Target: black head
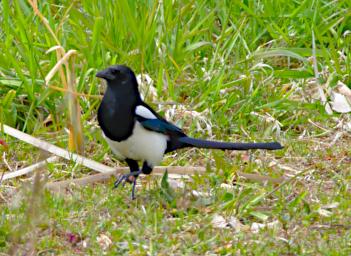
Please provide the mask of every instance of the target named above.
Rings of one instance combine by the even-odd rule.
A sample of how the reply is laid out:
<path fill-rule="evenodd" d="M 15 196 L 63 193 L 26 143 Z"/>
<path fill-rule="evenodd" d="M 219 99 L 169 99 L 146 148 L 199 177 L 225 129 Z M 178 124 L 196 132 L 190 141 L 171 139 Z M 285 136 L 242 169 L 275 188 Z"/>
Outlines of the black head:
<path fill-rule="evenodd" d="M 105 79 L 108 83 L 108 85 L 121 84 L 126 84 L 131 83 L 135 85 L 137 85 L 137 83 L 136 78 L 134 73 L 129 67 L 122 65 L 115 65 L 107 68 L 97 73 L 96 76 L 97 77 Z"/>

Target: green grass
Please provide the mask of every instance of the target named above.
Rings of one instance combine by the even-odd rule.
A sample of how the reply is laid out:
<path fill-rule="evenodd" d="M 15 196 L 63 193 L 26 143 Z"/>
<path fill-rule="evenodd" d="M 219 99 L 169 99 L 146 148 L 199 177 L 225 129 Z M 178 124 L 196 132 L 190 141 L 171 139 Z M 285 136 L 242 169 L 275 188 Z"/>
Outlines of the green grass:
<path fill-rule="evenodd" d="M 279 140 L 286 148 L 278 152 L 251 152 L 247 162 L 246 155 L 204 150 L 181 151 L 164 159 L 163 165 L 202 165 L 209 169 L 204 176 L 197 176 L 182 189 L 169 189 L 166 182 L 153 178 L 144 182 L 137 192 L 138 198 L 134 202 L 129 199 L 130 187 L 112 190 L 113 180 L 81 188 L 73 187 L 62 195 L 41 191 L 41 181 L 33 188 L 31 175 L 2 183 L 0 189 L 0 252 L 19 254 L 32 251 L 44 254 L 132 254 L 155 254 L 202 255 L 206 252 L 224 255 L 238 254 L 251 255 L 349 255 L 351 246 L 350 155 L 351 143 L 348 130 L 337 124 L 350 122 L 350 116 L 335 113 L 327 115 L 323 105 L 316 98 L 315 72 L 313 66 L 313 33 L 316 45 L 315 54 L 319 76 L 318 83 L 324 86 L 328 98 L 339 80 L 351 88 L 351 2 L 346 0 L 336 1 L 281 0 L 247 1 L 140 1 L 85 1 L 40 2 L 39 8 L 64 49 L 77 51 L 76 64 L 77 91 L 86 95 L 78 98 L 81 107 L 86 156 L 116 166 L 117 161 L 106 158 L 106 154 L 113 158 L 96 125 L 96 110 L 100 100 L 93 95 L 102 95 L 105 86 L 94 77 L 97 71 L 113 64 L 126 64 L 138 73 L 147 73 L 153 79 L 158 102 L 175 102 L 192 111 L 196 111 L 208 122 L 212 123 L 212 130 L 206 130 L 203 123 L 197 126 L 196 118 L 180 112 L 173 119 L 190 135 L 230 141 L 262 141 Z M 62 147 L 68 147 L 68 137 L 64 129 L 67 125 L 68 101 L 63 93 L 48 87 L 43 79 L 57 62 L 55 52 L 45 53 L 57 43 L 26 1 L 5 1 L 0 2 L 0 121 Z M 9 151 L 0 151 L 13 169 L 29 165 L 43 158 L 43 153 L 1 133 L 9 146 Z M 43 172 L 47 174 L 49 182 L 86 176 L 92 172 L 67 161 L 49 165 Z M 238 171 L 277 177 L 297 174 L 273 164 L 272 160 L 304 173 L 283 184 L 267 184 L 243 179 L 234 175 Z M 241 230 L 215 228 L 211 223 L 214 215 L 237 218 L 243 226 Z M 249 229 L 254 222 L 262 223 L 278 221 L 279 225 L 273 229 L 264 229 L 256 234 Z M 146 100 L 162 113 L 166 113 L 173 105 L 158 105 L 148 94 Z M 104 234 L 113 242 L 106 249 L 96 240 Z M 221 183 L 232 184 L 235 177 L 235 185 L 229 192 L 219 187 Z M 63 87 L 57 74 L 50 82 L 50 86 Z M 280 122 L 280 129 L 276 130 L 272 122 L 267 121 L 270 117 Z M 193 190 L 210 194 L 198 198 L 192 195 Z M 8 171 L 4 161 L 0 166 L 0 172 Z M 338 133 L 343 135 L 333 144 L 333 140 Z"/>

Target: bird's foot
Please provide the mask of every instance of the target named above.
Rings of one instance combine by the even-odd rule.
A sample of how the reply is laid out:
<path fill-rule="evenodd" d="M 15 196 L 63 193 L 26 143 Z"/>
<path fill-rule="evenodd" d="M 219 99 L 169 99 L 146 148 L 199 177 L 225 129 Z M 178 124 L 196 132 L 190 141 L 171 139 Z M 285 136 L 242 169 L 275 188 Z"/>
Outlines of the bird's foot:
<path fill-rule="evenodd" d="M 136 199 L 135 198 L 135 193 L 136 181 L 137 177 L 143 172 L 140 170 L 139 171 L 129 172 L 131 173 L 121 175 L 121 176 L 114 184 L 114 188 L 118 188 L 118 186 L 122 183 L 124 186 L 125 182 L 133 183 L 132 184 L 132 200 Z"/>

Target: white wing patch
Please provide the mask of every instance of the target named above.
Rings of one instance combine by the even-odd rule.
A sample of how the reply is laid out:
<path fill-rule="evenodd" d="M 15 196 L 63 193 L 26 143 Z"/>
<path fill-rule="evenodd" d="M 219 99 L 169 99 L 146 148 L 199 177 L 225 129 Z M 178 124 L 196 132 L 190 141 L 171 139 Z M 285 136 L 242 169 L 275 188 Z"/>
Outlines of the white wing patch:
<path fill-rule="evenodd" d="M 157 118 L 150 110 L 143 106 L 139 105 L 140 106 L 137 106 L 135 111 L 137 115 L 138 115 L 144 118 L 149 119 L 157 119 Z"/>

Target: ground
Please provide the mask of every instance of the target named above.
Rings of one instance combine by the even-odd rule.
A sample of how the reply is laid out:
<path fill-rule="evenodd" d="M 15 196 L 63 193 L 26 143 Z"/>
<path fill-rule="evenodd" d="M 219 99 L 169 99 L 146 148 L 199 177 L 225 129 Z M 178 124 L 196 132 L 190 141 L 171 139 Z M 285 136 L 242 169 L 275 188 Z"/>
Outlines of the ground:
<path fill-rule="evenodd" d="M 44 181 L 38 181 L 34 187 L 29 181 L 34 177 L 13 181 L 2 188 L 3 221 L 1 225 L 2 245 L 13 250 L 29 251 L 33 249 L 38 252 L 73 254 L 127 253 L 132 254 L 180 254 L 202 255 L 206 253 L 223 254 L 249 254 L 296 255 L 348 255 L 350 251 L 351 204 L 350 191 L 350 137 L 345 134 L 333 143 L 335 131 L 330 130 L 327 137 L 296 138 L 284 141 L 284 151 L 279 153 L 273 152 L 236 153 L 195 150 L 177 152 L 177 157 L 186 157 L 192 165 L 208 164 L 208 169 L 205 175 L 196 175 L 189 180 L 169 180 L 168 184 L 155 176 L 151 178 L 143 178 L 137 189 L 137 200 L 130 200 L 130 185 L 112 190 L 114 178 L 102 183 L 90 184 L 84 187 L 71 186 L 64 193 L 58 194 L 41 189 Z M 48 180 L 55 180 L 55 176 L 63 178 L 61 172 L 68 169 L 67 174 L 72 176 L 71 170 L 76 169 L 76 177 L 86 175 L 86 171 L 82 173 L 71 164 L 53 165 Z M 239 172 L 251 173 L 257 175 L 248 179 L 235 174 Z M 169 156 L 164 162 L 173 161 L 175 156 Z M 23 152 L 30 146 L 23 145 Z M 107 159 L 108 164 L 114 164 Z"/>

